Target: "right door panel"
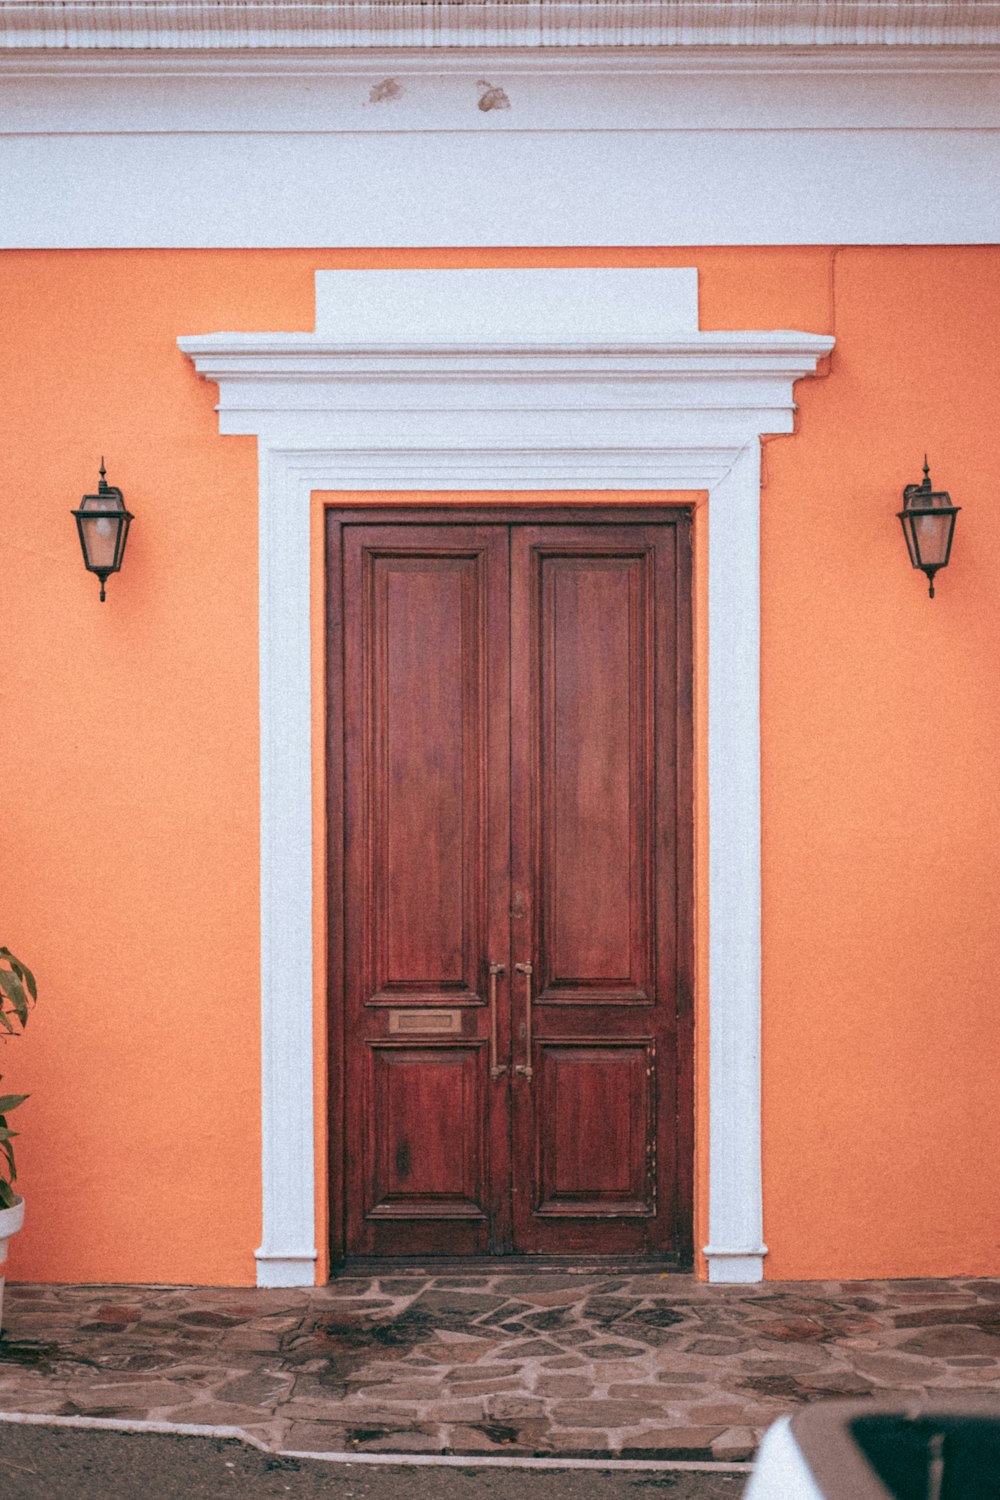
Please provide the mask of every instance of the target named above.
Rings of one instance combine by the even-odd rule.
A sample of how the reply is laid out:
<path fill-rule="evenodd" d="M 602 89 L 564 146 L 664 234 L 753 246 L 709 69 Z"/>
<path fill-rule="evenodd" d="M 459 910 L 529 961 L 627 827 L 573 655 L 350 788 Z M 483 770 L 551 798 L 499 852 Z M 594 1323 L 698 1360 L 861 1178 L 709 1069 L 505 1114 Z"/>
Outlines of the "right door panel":
<path fill-rule="evenodd" d="M 515 1249 L 534 1254 L 686 1252 L 679 1219 L 678 1084 L 688 1060 L 679 1049 L 678 1012 L 687 1000 L 678 991 L 678 682 L 684 654 L 678 636 L 678 526 L 514 526 L 511 547 L 512 1021 L 513 1229 Z"/>

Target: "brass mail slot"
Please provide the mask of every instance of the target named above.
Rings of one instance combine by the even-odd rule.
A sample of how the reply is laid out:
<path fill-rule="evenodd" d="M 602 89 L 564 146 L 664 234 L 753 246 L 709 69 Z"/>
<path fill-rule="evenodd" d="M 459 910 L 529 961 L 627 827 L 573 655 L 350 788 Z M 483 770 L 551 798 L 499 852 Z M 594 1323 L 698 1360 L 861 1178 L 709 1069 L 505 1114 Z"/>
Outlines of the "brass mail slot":
<path fill-rule="evenodd" d="M 389 1011 L 389 1032 L 396 1034 L 412 1034 L 416 1033 L 431 1034 L 456 1034 L 462 1031 L 462 1013 L 460 1009 L 421 1008 L 408 1010 L 394 1009 Z"/>

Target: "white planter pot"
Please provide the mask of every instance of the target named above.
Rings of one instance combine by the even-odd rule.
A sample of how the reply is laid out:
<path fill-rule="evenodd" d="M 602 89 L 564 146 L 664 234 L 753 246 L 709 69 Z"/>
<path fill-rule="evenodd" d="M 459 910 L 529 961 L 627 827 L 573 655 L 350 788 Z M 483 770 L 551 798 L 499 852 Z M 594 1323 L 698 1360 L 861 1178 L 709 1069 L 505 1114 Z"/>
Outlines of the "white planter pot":
<path fill-rule="evenodd" d="M 12 1207 L 0 1210 L 0 1332 L 3 1326 L 3 1299 L 5 1279 L 4 1271 L 7 1255 L 9 1239 L 21 1229 L 24 1221 L 24 1199 L 19 1199 Z"/>

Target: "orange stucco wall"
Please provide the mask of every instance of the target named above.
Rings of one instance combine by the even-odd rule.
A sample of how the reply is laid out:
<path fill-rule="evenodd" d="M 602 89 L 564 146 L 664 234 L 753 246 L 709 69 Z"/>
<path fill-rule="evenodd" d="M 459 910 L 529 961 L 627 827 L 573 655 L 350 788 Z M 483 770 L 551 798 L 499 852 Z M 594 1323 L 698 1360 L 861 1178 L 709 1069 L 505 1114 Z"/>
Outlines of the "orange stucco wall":
<path fill-rule="evenodd" d="M 792 327 L 836 334 L 838 346 L 819 378 L 799 383 L 797 434 L 767 441 L 762 509 L 765 1234 L 772 1277 L 1000 1273 L 1000 1115 L 995 1107 L 1000 926 L 994 914 L 1000 843 L 996 409 L 999 386 L 1000 249 L 763 249 L 738 250 L 463 252 L 12 252 L 0 257 L 0 297 L 7 352 L 0 378 L 0 465 L 3 475 L 0 785 L 3 791 L 1 939 L 36 967 L 43 995 L 26 1037 L 0 1054 L 6 1084 L 33 1095 L 19 1113 L 21 1184 L 29 1200 L 28 1225 L 12 1246 L 10 1272 L 23 1280 L 252 1282 L 259 1231 L 258 850 L 255 443 L 217 435 L 215 388 L 199 380 L 174 343 L 179 333 L 312 327 L 314 268 L 364 265 L 697 264 L 703 328 Z M 932 603 L 907 562 L 895 514 L 903 482 L 917 479 L 926 446 L 934 477 L 961 506 L 953 560 Z M 95 481 L 101 452 L 137 519 L 105 606 L 80 559 L 69 510 Z M 705 1242 L 706 1024 L 703 775 L 700 781 L 698 1241 Z M 696 519 L 700 663 L 704 664 L 705 506 Z"/>

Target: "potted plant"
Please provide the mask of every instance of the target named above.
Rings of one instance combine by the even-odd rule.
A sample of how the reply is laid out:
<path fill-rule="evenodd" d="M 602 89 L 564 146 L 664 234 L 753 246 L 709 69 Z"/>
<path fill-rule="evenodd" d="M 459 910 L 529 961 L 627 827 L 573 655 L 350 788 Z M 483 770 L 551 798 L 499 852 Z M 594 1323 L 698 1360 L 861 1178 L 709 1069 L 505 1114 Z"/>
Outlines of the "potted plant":
<path fill-rule="evenodd" d="M 27 1098 L 26 1095 L 0 1095 L 0 1329 L 2 1329 L 2 1315 L 4 1280 L 3 1269 L 10 1237 L 22 1227 L 24 1215 L 24 1203 L 14 1190 L 16 1167 L 13 1143 L 16 1133 L 9 1128 L 7 1115 Z M 23 1030 L 36 997 L 36 982 L 30 970 L 5 947 L 0 946 L 0 1034 L 14 1035 Z"/>

